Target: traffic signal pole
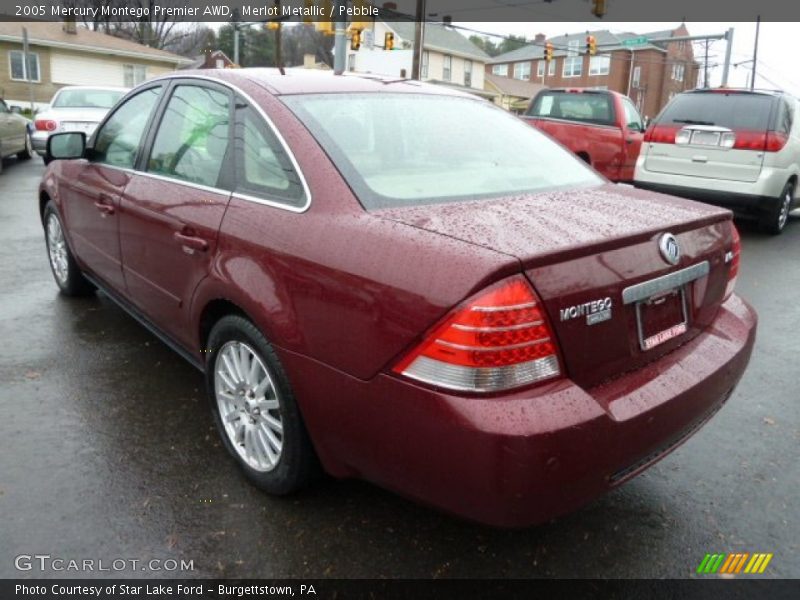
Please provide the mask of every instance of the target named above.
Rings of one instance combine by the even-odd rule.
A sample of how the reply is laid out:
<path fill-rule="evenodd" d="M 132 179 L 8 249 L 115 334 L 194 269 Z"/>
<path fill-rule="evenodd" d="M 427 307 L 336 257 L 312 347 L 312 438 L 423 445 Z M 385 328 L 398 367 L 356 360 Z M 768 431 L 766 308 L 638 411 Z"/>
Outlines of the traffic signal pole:
<path fill-rule="evenodd" d="M 346 0 L 335 0 L 335 10 L 337 15 L 335 23 L 334 60 L 334 75 L 342 75 L 346 68 L 346 46 L 347 42 L 346 29 L 346 17 L 338 16 L 344 14 L 340 8 L 346 3 Z"/>
<path fill-rule="evenodd" d="M 425 26 L 426 0 L 417 0 L 416 5 L 415 32 L 414 48 L 412 62 L 412 69 L 411 78 L 417 80 L 421 80 L 421 74 L 422 54 L 424 50 L 424 34 Z"/>

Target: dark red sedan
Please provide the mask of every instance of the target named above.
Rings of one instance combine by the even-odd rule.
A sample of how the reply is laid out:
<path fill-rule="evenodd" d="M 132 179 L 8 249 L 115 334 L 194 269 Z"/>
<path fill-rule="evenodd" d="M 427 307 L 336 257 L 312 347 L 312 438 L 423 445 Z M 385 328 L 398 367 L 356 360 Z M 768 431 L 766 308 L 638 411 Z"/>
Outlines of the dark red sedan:
<path fill-rule="evenodd" d="M 54 161 L 44 174 L 39 197 L 50 262 L 58 286 L 68 295 L 102 290 L 206 375 L 212 409 L 227 449 L 254 483 L 273 494 L 291 493 L 310 481 L 319 467 L 336 477 L 361 477 L 461 516 L 497 525 L 528 525 L 573 509 L 636 475 L 679 445 L 713 415 L 729 397 L 747 365 L 754 342 L 757 315 L 733 291 L 739 263 L 740 241 L 727 210 L 608 183 L 573 155 L 514 116 L 472 96 L 413 81 L 259 70 L 179 73 L 145 83 L 126 95 L 87 142 L 82 132 L 52 135 L 47 150 Z"/>

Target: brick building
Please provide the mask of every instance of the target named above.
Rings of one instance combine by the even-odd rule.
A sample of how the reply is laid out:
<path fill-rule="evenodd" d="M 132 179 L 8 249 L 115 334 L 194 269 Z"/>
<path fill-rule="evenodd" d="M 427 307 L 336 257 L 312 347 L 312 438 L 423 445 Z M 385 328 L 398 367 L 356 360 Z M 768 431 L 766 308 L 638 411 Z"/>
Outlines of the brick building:
<path fill-rule="evenodd" d="M 533 43 L 516 50 L 494 57 L 486 66 L 487 72 L 494 75 L 530 81 L 552 87 L 583 87 L 613 90 L 630 96 L 644 116 L 654 117 L 674 94 L 696 87 L 700 64 L 695 61 L 691 42 L 681 41 L 648 43 L 631 47 L 623 46 L 623 40 L 644 36 L 650 40 L 689 35 L 685 24 L 673 29 L 642 34 L 630 33 L 612 33 L 606 30 L 576 33 L 547 39 L 543 34 L 536 35 Z M 591 58 L 586 52 L 586 35 L 596 36 L 597 54 Z M 553 60 L 548 63 L 544 58 L 544 48 L 547 41 L 554 45 Z"/>

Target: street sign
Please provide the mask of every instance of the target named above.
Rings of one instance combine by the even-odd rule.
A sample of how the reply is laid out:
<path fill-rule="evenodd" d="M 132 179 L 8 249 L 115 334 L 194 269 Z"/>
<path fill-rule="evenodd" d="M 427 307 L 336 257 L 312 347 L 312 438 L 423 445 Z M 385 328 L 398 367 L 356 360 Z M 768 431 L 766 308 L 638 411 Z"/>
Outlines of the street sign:
<path fill-rule="evenodd" d="M 635 38 L 626 39 L 622 41 L 622 46 L 628 47 L 644 45 L 648 44 L 648 38 L 645 36 L 640 36 Z"/>

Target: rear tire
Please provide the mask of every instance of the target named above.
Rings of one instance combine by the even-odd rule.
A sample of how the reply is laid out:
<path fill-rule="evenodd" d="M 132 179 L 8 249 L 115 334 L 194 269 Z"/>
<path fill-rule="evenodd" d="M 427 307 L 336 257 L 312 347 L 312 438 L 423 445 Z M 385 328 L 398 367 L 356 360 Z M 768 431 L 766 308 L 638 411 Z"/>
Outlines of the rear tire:
<path fill-rule="evenodd" d="M 20 160 L 28 160 L 32 157 L 33 153 L 33 147 L 31 138 L 29 132 L 26 132 L 25 143 L 25 149 L 17 154 L 17 158 Z"/>
<path fill-rule="evenodd" d="M 784 229 L 787 223 L 794 197 L 795 184 L 790 181 L 786 185 L 770 211 L 763 219 L 761 223 L 763 229 L 767 232 L 773 235 L 779 235 Z"/>
<path fill-rule="evenodd" d="M 207 344 L 206 385 L 214 419 L 225 447 L 247 476 L 255 485 L 273 495 L 286 495 L 301 489 L 310 483 L 318 472 L 318 461 L 293 394 L 288 378 L 275 352 L 261 332 L 249 320 L 237 315 L 229 315 L 219 320 L 211 330 Z"/>
<path fill-rule="evenodd" d="M 43 217 L 45 229 L 45 238 L 50 266 L 55 280 L 61 292 L 68 296 L 84 296 L 93 293 L 94 287 L 83 275 L 74 258 L 69 248 L 60 218 L 56 209 L 52 202 L 48 202 L 44 210 Z"/>

